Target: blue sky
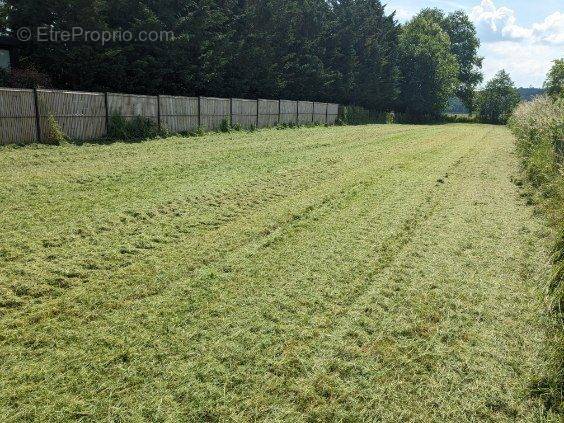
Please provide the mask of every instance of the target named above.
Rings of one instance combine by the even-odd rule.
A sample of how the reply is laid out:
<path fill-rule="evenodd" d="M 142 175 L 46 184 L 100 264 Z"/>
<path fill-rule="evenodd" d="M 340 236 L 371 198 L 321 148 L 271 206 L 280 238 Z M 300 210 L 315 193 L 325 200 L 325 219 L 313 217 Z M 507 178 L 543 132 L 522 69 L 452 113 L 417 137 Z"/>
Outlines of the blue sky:
<path fill-rule="evenodd" d="M 424 7 L 436 7 L 448 12 L 460 9 L 466 11 L 476 25 L 482 43 L 479 54 L 485 58 L 483 70 L 486 80 L 490 78 L 500 69 L 507 69 L 518 86 L 541 86 L 553 60 L 564 57 L 564 0 L 549 0 L 533 1 L 519 0 L 515 1 L 493 0 L 427 0 L 423 1 L 405 0 L 383 0 L 389 13 L 395 9 L 398 20 L 402 22 L 406 21 Z"/>

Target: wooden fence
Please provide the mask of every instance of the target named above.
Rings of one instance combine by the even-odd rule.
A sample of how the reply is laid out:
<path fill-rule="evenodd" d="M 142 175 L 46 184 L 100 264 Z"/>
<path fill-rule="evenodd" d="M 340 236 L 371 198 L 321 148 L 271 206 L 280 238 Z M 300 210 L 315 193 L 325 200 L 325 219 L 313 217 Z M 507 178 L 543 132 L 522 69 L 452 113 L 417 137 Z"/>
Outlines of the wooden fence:
<path fill-rule="evenodd" d="M 115 113 L 129 120 L 139 116 L 152 120 L 164 129 L 174 133 L 192 132 L 200 128 L 206 131 L 219 130 L 223 121 L 245 128 L 264 128 L 284 124 L 335 124 L 339 113 L 339 104 L 299 101 L 257 99 L 259 100 L 214 98 L 207 97 L 151 96 L 109 93 L 96 93 L 50 90 L 33 90 L 0 88 L 0 144 L 27 144 L 44 140 L 49 130 L 49 120 L 54 119 L 68 138 L 80 140 L 92 140 L 104 137 L 108 134 L 109 119 Z"/>

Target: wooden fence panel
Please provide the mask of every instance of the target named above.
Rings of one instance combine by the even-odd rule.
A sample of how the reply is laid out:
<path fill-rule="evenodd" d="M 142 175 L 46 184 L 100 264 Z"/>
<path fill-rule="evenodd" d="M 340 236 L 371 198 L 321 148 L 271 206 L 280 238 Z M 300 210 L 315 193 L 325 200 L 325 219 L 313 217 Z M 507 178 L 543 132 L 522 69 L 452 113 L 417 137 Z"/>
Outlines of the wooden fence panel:
<path fill-rule="evenodd" d="M 239 125 L 243 128 L 249 128 L 253 126 L 256 127 L 257 125 L 257 100 L 239 99 L 235 99 L 235 97 L 232 101 L 232 125 Z"/>
<path fill-rule="evenodd" d="M 230 99 L 202 97 L 200 101 L 200 111 L 201 115 L 200 118 L 202 129 L 206 130 L 218 130 L 220 127 L 223 120 L 229 121 L 230 117 Z"/>
<path fill-rule="evenodd" d="M 312 124 L 313 122 L 314 103 L 306 101 L 298 101 L 298 108 L 299 124 Z"/>
<path fill-rule="evenodd" d="M 279 119 L 279 108 L 280 104 L 278 100 L 258 100 L 258 106 L 259 120 L 258 127 L 262 128 L 269 127 L 273 127 L 278 125 Z"/>
<path fill-rule="evenodd" d="M 3 89 L 0 89 L 0 145 L 15 144 L 29 144 L 37 141 L 35 108 L 34 95 L 32 90 L 16 89 Z"/>
<path fill-rule="evenodd" d="M 315 102 L 314 105 L 314 114 L 313 119 L 314 123 L 319 124 L 326 124 L 327 122 L 327 118 L 328 104 L 326 103 L 321 103 Z"/>
<path fill-rule="evenodd" d="M 328 107 L 327 114 L 327 124 L 331 125 L 335 124 L 339 114 L 339 105 L 337 104 L 330 103 L 326 106 Z"/>
<path fill-rule="evenodd" d="M 198 127 L 198 97 L 165 96 L 160 96 L 160 102 L 161 124 L 163 128 L 173 133 L 182 132 L 194 132 Z"/>
<path fill-rule="evenodd" d="M 126 119 L 130 120 L 137 116 L 145 117 L 155 122 L 158 122 L 158 101 L 156 96 L 134 95 L 124 94 L 108 93 L 108 107 L 110 116 L 115 113 L 120 115 Z"/>
<path fill-rule="evenodd" d="M 228 99 L 207 97 L 155 96 L 136 95 L 112 93 L 107 94 L 107 104 L 104 93 L 94 93 L 53 90 L 37 90 L 37 98 L 40 130 L 43 140 L 48 136 L 49 128 L 48 121 L 50 116 L 54 117 L 62 130 L 71 139 L 88 140 L 102 137 L 107 134 L 106 117 L 115 113 L 129 120 L 137 116 L 148 118 L 171 132 L 191 132 L 201 126 L 203 130 L 218 130 L 225 119 L 248 129 L 252 126 L 270 127 L 280 124 L 303 124 L 320 123 L 335 124 L 339 114 L 339 105 L 304 101 Z M 0 144 L 27 143 L 37 142 L 37 122 L 35 106 L 35 98 L 33 90 L 0 88 Z"/>
<path fill-rule="evenodd" d="M 48 136 L 50 130 L 48 121 L 50 116 L 54 118 L 57 123 L 64 134 L 71 139 L 84 140 L 90 140 L 100 138 L 107 134 L 106 122 L 105 101 L 104 94 L 100 93 L 92 93 L 51 90 L 37 90 L 42 139 Z"/>
<path fill-rule="evenodd" d="M 297 111 L 298 105 L 297 101 L 284 100 L 280 100 L 280 124 L 297 124 L 298 109 Z"/>

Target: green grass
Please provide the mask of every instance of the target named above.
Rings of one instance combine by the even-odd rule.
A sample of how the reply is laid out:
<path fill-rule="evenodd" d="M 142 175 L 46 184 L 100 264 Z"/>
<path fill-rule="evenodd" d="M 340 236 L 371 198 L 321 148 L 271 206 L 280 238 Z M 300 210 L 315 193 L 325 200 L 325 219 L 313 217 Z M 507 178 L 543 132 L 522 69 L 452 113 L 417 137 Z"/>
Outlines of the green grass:
<path fill-rule="evenodd" d="M 543 353 L 549 233 L 511 181 L 518 170 L 511 134 L 503 127 L 464 124 L 429 126 L 382 125 L 261 131 L 158 140 L 135 144 L 0 149 L 0 421 L 398 421 L 558 421 L 530 391 L 547 364 Z"/>

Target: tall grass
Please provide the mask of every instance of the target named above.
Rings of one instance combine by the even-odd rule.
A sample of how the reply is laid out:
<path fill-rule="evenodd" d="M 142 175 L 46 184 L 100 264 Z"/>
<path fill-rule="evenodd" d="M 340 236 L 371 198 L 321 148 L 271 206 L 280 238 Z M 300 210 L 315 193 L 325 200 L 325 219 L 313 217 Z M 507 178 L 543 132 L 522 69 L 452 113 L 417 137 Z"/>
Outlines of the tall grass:
<path fill-rule="evenodd" d="M 130 142 L 159 137 L 167 134 L 160 128 L 158 124 L 147 118 L 139 116 L 135 116 L 132 120 L 128 120 L 116 113 L 113 113 L 110 118 L 108 130 L 108 138 L 115 140 L 128 141 Z"/>
<path fill-rule="evenodd" d="M 550 288 L 551 307 L 554 319 L 548 338 L 550 343 L 547 349 L 551 357 L 551 366 L 549 373 L 539 385 L 538 393 L 543 397 L 549 407 L 564 413 L 564 159 L 563 155 L 564 133 L 564 98 L 554 100 L 548 97 L 538 97 L 532 101 L 520 104 L 508 122 L 517 139 L 517 149 L 523 164 L 523 168 L 535 202 L 546 212 L 557 229 L 559 235 L 554 250 L 554 276 Z"/>

